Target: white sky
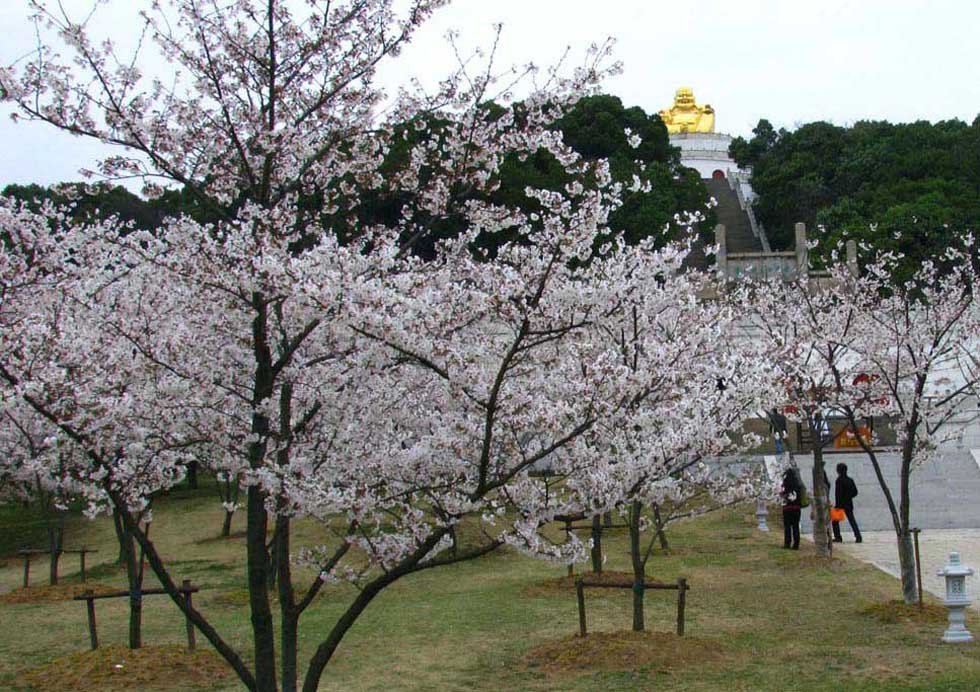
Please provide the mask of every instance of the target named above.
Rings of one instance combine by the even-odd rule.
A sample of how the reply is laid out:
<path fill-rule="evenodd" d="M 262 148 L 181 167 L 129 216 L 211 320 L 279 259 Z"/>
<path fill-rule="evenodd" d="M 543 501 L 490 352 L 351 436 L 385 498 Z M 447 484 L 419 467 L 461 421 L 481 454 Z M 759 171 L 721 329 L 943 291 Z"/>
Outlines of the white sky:
<path fill-rule="evenodd" d="M 557 61 L 567 46 L 579 57 L 590 43 L 616 38 L 615 57 L 624 63 L 624 73 L 608 82 L 606 91 L 620 96 L 627 106 L 638 105 L 650 113 L 670 105 L 676 86 L 691 85 L 699 102 L 715 107 L 718 131 L 747 135 L 761 116 L 787 129 L 819 118 L 845 125 L 861 119 L 885 119 L 896 122 L 958 118 L 970 122 L 980 113 L 980 71 L 975 51 L 976 32 L 980 26 L 980 1 L 964 0 L 700 0 L 666 3 L 655 0 L 457 0 L 423 29 L 399 61 L 381 74 L 391 86 L 411 75 L 434 80 L 452 67 L 444 35 L 451 28 L 461 31 L 463 44 L 486 45 L 491 39 L 493 22 L 505 24 L 498 64 L 533 62 L 544 65 Z M 90 166 L 104 150 L 37 125 L 9 123 L 8 110 L 0 106 L 0 187 L 11 182 L 47 183 L 78 178 L 77 169 Z M 8 64 L 28 51 L 34 39 L 24 0 L 0 0 L 0 64 Z M 131 23 L 133 0 L 113 0 L 96 15 L 99 28 L 124 41 Z M 68 6 L 86 7 L 88 0 L 68 0 Z"/>

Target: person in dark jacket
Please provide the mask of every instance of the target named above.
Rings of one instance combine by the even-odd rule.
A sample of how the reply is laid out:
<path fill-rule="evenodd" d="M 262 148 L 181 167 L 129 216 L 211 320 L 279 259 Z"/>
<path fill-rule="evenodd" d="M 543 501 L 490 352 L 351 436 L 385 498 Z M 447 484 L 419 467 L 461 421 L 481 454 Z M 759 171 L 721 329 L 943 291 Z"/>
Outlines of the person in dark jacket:
<path fill-rule="evenodd" d="M 857 544 L 862 542 L 862 536 L 854 515 L 853 499 L 859 494 L 854 481 L 847 474 L 847 467 L 845 463 L 840 463 L 836 466 L 838 475 L 835 484 L 835 507 L 844 510 Z M 835 542 L 842 542 L 842 537 L 840 531 L 840 522 L 834 521 L 832 527 Z"/>
<path fill-rule="evenodd" d="M 784 472 L 782 484 L 781 495 L 783 502 L 782 513 L 784 529 L 784 548 L 798 550 L 800 538 L 801 496 L 801 491 L 797 474 L 790 468 Z"/>

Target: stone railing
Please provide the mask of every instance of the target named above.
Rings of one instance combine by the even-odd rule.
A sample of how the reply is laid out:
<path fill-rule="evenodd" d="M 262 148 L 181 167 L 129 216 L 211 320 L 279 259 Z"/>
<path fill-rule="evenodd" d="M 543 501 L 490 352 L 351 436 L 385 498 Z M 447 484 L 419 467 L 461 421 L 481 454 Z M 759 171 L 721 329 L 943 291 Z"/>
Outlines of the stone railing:
<path fill-rule="evenodd" d="M 746 278 L 756 280 L 765 280 L 779 278 L 786 280 L 794 280 L 802 276 L 817 277 L 824 273 L 811 271 L 809 264 L 809 251 L 805 224 L 798 222 L 795 226 L 795 250 L 731 253 L 727 253 L 727 242 L 725 225 L 720 224 L 715 228 L 716 258 L 716 269 L 721 276 L 733 279 Z M 847 263 L 853 273 L 857 273 L 856 245 L 853 240 L 847 243 Z"/>

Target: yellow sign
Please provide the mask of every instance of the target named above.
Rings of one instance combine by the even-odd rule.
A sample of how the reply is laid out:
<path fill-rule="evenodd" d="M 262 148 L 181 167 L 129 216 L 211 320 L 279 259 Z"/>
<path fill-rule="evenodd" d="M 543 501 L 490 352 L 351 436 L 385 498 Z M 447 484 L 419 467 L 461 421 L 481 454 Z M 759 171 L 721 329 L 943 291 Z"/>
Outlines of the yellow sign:
<path fill-rule="evenodd" d="M 848 426 L 837 435 L 834 442 L 834 446 L 838 448 L 855 448 L 861 446 L 857 437 Z M 858 429 L 858 436 L 870 447 L 872 437 L 870 429 L 866 426 L 860 426 Z"/>

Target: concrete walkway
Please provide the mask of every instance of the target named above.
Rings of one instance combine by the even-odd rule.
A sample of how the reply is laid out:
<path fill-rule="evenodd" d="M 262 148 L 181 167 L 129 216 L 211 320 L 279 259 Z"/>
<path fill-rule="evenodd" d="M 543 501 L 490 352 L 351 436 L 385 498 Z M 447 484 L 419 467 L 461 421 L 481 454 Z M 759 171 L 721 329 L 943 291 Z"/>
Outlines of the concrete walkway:
<path fill-rule="evenodd" d="M 935 573 L 947 564 L 950 551 L 960 552 L 962 563 L 977 570 L 979 574 L 967 579 L 967 594 L 980 599 L 980 503 L 975 502 L 980 495 L 980 450 L 961 448 L 944 450 L 933 462 L 914 468 L 911 477 L 911 525 L 921 527 L 920 546 L 924 590 L 941 598 L 945 596 L 945 581 Z M 845 462 L 859 490 L 855 503 L 855 513 L 863 535 L 863 544 L 855 544 L 847 521 L 840 523 L 844 543 L 834 545 L 835 551 L 870 563 L 892 576 L 899 578 L 898 554 L 891 516 L 874 472 L 865 455 L 834 453 L 825 456 L 829 480 L 834 483 L 836 463 Z M 883 473 L 897 493 L 900 459 L 896 452 L 884 452 L 879 455 Z M 812 485 L 812 456 L 796 454 L 795 458 L 809 489 Z M 809 511 L 804 510 L 801 525 L 807 539 L 812 541 Z M 980 600 L 970 606 L 980 611 Z"/>
<path fill-rule="evenodd" d="M 943 452 L 929 463 L 913 468 L 910 481 L 911 516 L 909 526 L 922 528 L 923 532 L 941 529 L 980 529 L 980 504 L 975 501 L 980 495 L 980 464 L 968 449 L 951 449 Z M 824 456 L 828 479 L 833 484 L 836 478 L 835 466 L 845 462 L 860 494 L 854 501 L 856 518 L 862 531 L 891 531 L 893 527 L 890 512 L 873 468 L 864 454 L 829 453 Z M 883 473 L 898 502 L 900 455 L 896 452 L 881 452 L 879 456 Z M 812 492 L 812 457 L 808 455 L 794 455 L 808 489 Z M 804 511 L 801 524 L 802 531 L 810 531 L 809 512 Z"/>
<path fill-rule="evenodd" d="M 920 550 L 923 586 L 925 591 L 941 598 L 945 597 L 945 580 L 935 574 L 947 564 L 949 553 L 956 549 L 960 554 L 962 563 L 977 570 L 978 575 L 967 578 L 967 595 L 975 600 L 980 594 L 980 529 L 933 529 L 922 531 L 920 535 Z M 843 543 L 834 544 L 834 552 L 866 561 L 894 577 L 899 578 L 899 565 L 895 533 L 891 531 L 863 531 L 863 543 L 855 544 L 845 521 L 842 525 Z M 980 611 L 980 601 L 974 600 L 970 608 Z M 806 534 L 805 539 L 812 541 L 812 534 Z"/>

